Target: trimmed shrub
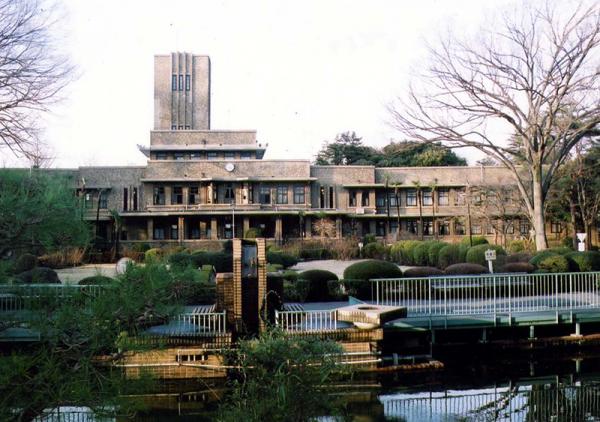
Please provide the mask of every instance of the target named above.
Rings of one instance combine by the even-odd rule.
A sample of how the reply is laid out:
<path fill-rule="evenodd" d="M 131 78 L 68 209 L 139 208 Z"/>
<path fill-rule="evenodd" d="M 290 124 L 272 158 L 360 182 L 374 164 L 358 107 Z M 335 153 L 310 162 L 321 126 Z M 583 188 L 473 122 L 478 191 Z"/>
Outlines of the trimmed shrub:
<path fill-rule="evenodd" d="M 460 262 L 459 257 L 459 253 L 460 245 L 456 244 L 449 244 L 440 249 L 438 256 L 438 261 L 437 266 L 443 269 L 449 266 Z"/>
<path fill-rule="evenodd" d="M 198 268 L 204 265 L 209 265 L 213 266 L 216 272 L 232 272 L 233 268 L 233 258 L 231 253 L 224 252 L 196 251 L 191 255 L 192 262 L 194 267 Z"/>
<path fill-rule="evenodd" d="M 482 265 L 471 263 L 459 263 L 448 266 L 444 271 L 446 275 L 471 275 L 484 274 L 488 273 L 488 269 Z"/>
<path fill-rule="evenodd" d="M 507 251 L 511 253 L 517 253 L 528 252 L 532 251 L 533 246 L 531 242 L 527 240 L 521 239 L 517 239 L 510 241 L 507 246 Z"/>
<path fill-rule="evenodd" d="M 181 279 L 183 280 L 177 280 L 169 284 L 168 290 L 171 295 L 182 304 L 186 305 L 211 304 L 215 303 L 216 297 L 216 285 L 213 283 L 203 282 Z"/>
<path fill-rule="evenodd" d="M 485 244 L 489 244 L 488 240 L 485 237 L 481 236 L 472 236 L 470 240 L 469 236 L 465 236 L 462 240 L 461 238 L 460 244 L 466 245 L 470 247 Z"/>
<path fill-rule="evenodd" d="M 114 280 L 113 278 L 101 275 L 94 275 L 96 276 L 92 276 L 81 279 L 78 283 L 80 285 L 104 285 L 111 284 Z"/>
<path fill-rule="evenodd" d="M 144 258 L 145 262 L 155 261 L 160 259 L 163 255 L 163 251 L 159 248 L 152 248 L 147 250 L 144 254 Z"/>
<path fill-rule="evenodd" d="M 283 294 L 285 302 L 304 302 L 307 296 L 309 287 L 309 282 L 305 280 L 298 280 L 294 282 L 289 281 L 284 278 L 283 287 Z"/>
<path fill-rule="evenodd" d="M 377 241 L 377 239 L 375 235 L 371 234 L 366 234 L 363 238 L 363 242 L 366 246 L 367 245 L 371 243 L 376 243 Z"/>
<path fill-rule="evenodd" d="M 413 259 L 414 265 L 421 266 L 427 266 L 429 259 L 429 242 L 422 242 L 415 246 L 413 250 Z"/>
<path fill-rule="evenodd" d="M 379 259 L 387 259 L 389 255 L 389 248 L 383 244 L 378 242 L 372 242 L 374 243 L 369 243 L 364 246 L 362 251 L 364 258 Z"/>
<path fill-rule="evenodd" d="M 600 270 L 600 253 L 595 251 L 585 251 L 583 252 L 571 252 L 565 255 L 570 264 L 570 269 L 573 271 L 583 272 L 596 271 Z"/>
<path fill-rule="evenodd" d="M 249 239 L 253 239 L 257 238 L 262 237 L 262 228 L 252 227 L 247 230 L 244 234 L 244 238 Z"/>
<path fill-rule="evenodd" d="M 347 300 L 347 296 L 342 290 L 342 285 L 340 281 L 338 280 L 330 280 L 327 284 L 328 289 L 328 293 L 330 300 L 334 301 L 338 301 Z"/>
<path fill-rule="evenodd" d="M 398 266 L 390 262 L 378 260 L 367 260 L 352 264 L 346 268 L 343 274 L 345 279 L 354 280 L 368 280 L 374 278 L 398 278 L 402 277 L 402 273 Z"/>
<path fill-rule="evenodd" d="M 348 295 L 363 300 L 372 300 L 372 284 L 369 280 L 355 279 L 344 279 L 340 281 L 344 288 Z"/>
<path fill-rule="evenodd" d="M 556 247 L 550 248 L 548 250 L 557 254 L 564 255 L 566 255 L 574 252 L 572 248 L 561 246 L 560 247 Z"/>
<path fill-rule="evenodd" d="M 282 277 L 283 275 L 284 280 L 289 280 L 287 281 L 296 282 L 294 281 L 298 280 L 298 272 L 290 270 L 283 272 Z"/>
<path fill-rule="evenodd" d="M 18 257 L 16 260 L 14 268 L 14 272 L 18 274 L 27 271 L 34 269 L 38 265 L 38 261 L 37 257 L 31 254 L 26 253 Z"/>
<path fill-rule="evenodd" d="M 500 268 L 500 272 L 509 273 L 531 273 L 535 271 L 535 267 L 531 264 L 527 262 L 512 262 L 504 265 Z"/>
<path fill-rule="evenodd" d="M 495 250 L 497 256 L 502 255 L 506 255 L 505 251 L 501 246 L 497 245 L 483 244 L 479 244 L 479 245 L 471 247 L 468 251 L 466 255 L 466 262 L 469 263 L 478 264 L 484 266 L 488 265 L 485 259 L 485 252 L 489 249 Z"/>
<path fill-rule="evenodd" d="M 266 255 L 267 262 L 271 264 L 279 264 L 283 266 L 283 268 L 287 268 L 295 265 L 299 262 L 294 256 L 287 254 L 283 252 L 272 251 L 268 251 Z"/>
<path fill-rule="evenodd" d="M 424 277 L 444 275 L 444 271 L 434 267 L 413 267 L 415 268 L 410 268 L 404 271 L 404 277 Z"/>
<path fill-rule="evenodd" d="M 439 253 L 444 247 L 448 246 L 448 244 L 444 242 L 439 242 L 435 241 L 437 242 L 433 242 L 429 245 L 428 252 L 428 262 L 429 266 L 433 267 L 435 266 L 439 266 Z"/>
<path fill-rule="evenodd" d="M 53 269 L 45 267 L 36 267 L 36 268 L 21 273 L 16 275 L 16 279 L 21 282 L 26 283 L 42 283 L 61 284 L 57 274 Z"/>
<path fill-rule="evenodd" d="M 400 264 L 405 265 L 414 265 L 414 259 L 413 261 L 414 252 L 414 248 L 423 242 L 412 240 L 404 240 L 395 243 L 392 246 L 390 252 L 392 260 Z"/>
<path fill-rule="evenodd" d="M 539 267 L 539 263 L 546 258 L 551 256 L 558 255 L 556 252 L 553 252 L 549 250 L 544 250 L 537 253 L 530 259 L 529 263 L 535 266 L 535 267 Z"/>
<path fill-rule="evenodd" d="M 183 252 L 177 252 L 169 255 L 168 260 L 172 267 L 182 269 L 192 265 L 192 258 L 191 254 Z"/>
<path fill-rule="evenodd" d="M 298 280 L 304 280 L 308 282 L 308 292 L 306 298 L 307 301 L 325 301 L 330 300 L 328 282 L 332 280 L 337 281 L 338 279 L 337 275 L 329 271 L 316 269 L 314 270 L 310 270 L 304 271 L 298 275 Z"/>
<path fill-rule="evenodd" d="M 556 273 L 567 272 L 569 269 L 569 262 L 566 257 L 557 254 L 553 254 L 547 256 L 540 261 L 537 265 L 537 270 L 542 270 L 547 273 Z"/>
<path fill-rule="evenodd" d="M 529 263 L 532 257 L 529 253 L 523 252 L 519 252 L 521 253 L 514 253 L 506 256 L 505 261 L 507 264 L 512 263 Z"/>
<path fill-rule="evenodd" d="M 278 272 L 284 268 L 283 265 L 279 264 L 267 264 L 267 272 L 269 273 L 273 273 Z"/>
<path fill-rule="evenodd" d="M 461 263 L 466 261 L 466 257 L 467 253 L 471 246 L 470 247 L 468 243 L 466 244 L 461 242 L 459 245 L 458 263 Z"/>

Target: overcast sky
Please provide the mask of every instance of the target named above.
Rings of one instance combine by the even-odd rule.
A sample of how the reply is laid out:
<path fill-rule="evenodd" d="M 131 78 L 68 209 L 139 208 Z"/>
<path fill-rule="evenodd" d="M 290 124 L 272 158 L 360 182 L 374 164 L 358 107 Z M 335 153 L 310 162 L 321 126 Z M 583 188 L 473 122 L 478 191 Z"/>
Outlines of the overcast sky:
<path fill-rule="evenodd" d="M 77 67 L 78 77 L 69 87 L 64 100 L 47 122 L 46 142 L 51 146 L 56 166 L 144 164 L 145 158 L 137 149 L 136 144 L 148 144 L 153 122 L 153 55 L 179 51 L 210 55 L 212 64 L 212 129 L 256 129 L 258 140 L 269 144 L 265 158 L 313 158 L 324 140 L 332 140 L 339 132 L 356 131 L 368 145 L 379 146 L 403 137 L 389 126 L 385 105 L 406 89 L 411 71 L 425 61 L 425 41 L 448 28 L 458 32 L 473 30 L 499 7 L 506 7 L 507 1 L 456 0 L 384 1 L 186 1 L 64 0 L 64 47 Z M 13 162 L 6 151 L 2 151 L 4 164 Z"/>

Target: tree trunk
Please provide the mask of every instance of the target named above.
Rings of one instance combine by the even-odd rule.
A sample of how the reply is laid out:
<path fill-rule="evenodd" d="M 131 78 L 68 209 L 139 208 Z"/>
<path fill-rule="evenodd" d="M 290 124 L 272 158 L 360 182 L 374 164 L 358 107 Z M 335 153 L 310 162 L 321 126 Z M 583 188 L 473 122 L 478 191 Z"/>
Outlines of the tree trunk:
<path fill-rule="evenodd" d="M 539 251 L 544 250 L 548 248 L 547 240 L 545 232 L 545 221 L 543 205 L 542 185 L 541 176 L 541 172 L 537 170 L 533 170 L 533 210 L 532 221 L 535 234 L 535 238 L 536 250 Z"/>
<path fill-rule="evenodd" d="M 569 201 L 569 203 L 570 217 L 573 231 L 572 236 L 572 245 L 574 250 L 577 250 L 578 246 L 577 231 L 577 216 L 576 205 L 572 198 L 570 196 Z"/>

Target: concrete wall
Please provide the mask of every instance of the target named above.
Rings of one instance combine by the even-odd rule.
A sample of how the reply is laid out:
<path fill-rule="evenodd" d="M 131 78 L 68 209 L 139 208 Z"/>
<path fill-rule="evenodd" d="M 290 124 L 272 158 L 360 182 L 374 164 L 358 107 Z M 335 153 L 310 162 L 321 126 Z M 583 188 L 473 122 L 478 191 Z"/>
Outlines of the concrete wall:
<path fill-rule="evenodd" d="M 256 146 L 256 131 L 238 131 L 220 130 L 216 131 L 196 130 L 173 131 L 167 130 L 157 130 L 151 131 L 150 138 L 150 142 L 151 146 L 168 145 L 196 145 L 217 146 L 230 145 L 249 146 L 253 147 Z"/>

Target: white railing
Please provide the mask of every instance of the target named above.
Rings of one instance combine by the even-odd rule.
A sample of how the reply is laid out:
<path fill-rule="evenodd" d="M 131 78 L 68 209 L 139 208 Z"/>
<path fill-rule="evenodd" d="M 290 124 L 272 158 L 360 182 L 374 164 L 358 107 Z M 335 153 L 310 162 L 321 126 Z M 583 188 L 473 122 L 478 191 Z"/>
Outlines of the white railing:
<path fill-rule="evenodd" d="M 329 332 L 337 329 L 337 315 L 336 310 L 316 310 L 314 311 L 276 311 L 275 316 L 276 326 L 287 332 Z"/>
<path fill-rule="evenodd" d="M 408 316 L 430 315 L 435 316 L 531 312 L 550 310 L 562 310 L 592 308 L 600 308 L 600 272 L 580 273 L 528 274 L 491 274 L 487 275 L 394 279 L 372 279 L 373 300 L 378 304 L 407 307 Z"/>
<path fill-rule="evenodd" d="M 223 312 L 201 313 L 185 313 L 177 315 L 171 319 L 169 323 L 164 330 L 164 334 L 176 336 L 204 336 L 225 334 L 226 330 L 226 314 L 224 310 Z"/>
<path fill-rule="evenodd" d="M 13 312 L 30 309 L 47 304 L 48 300 L 65 299 L 80 293 L 84 293 L 90 297 L 97 297 L 106 286 L 90 285 L 81 285 L 45 284 L 26 284 L 22 285 L 0 285 L 0 312 Z"/>

